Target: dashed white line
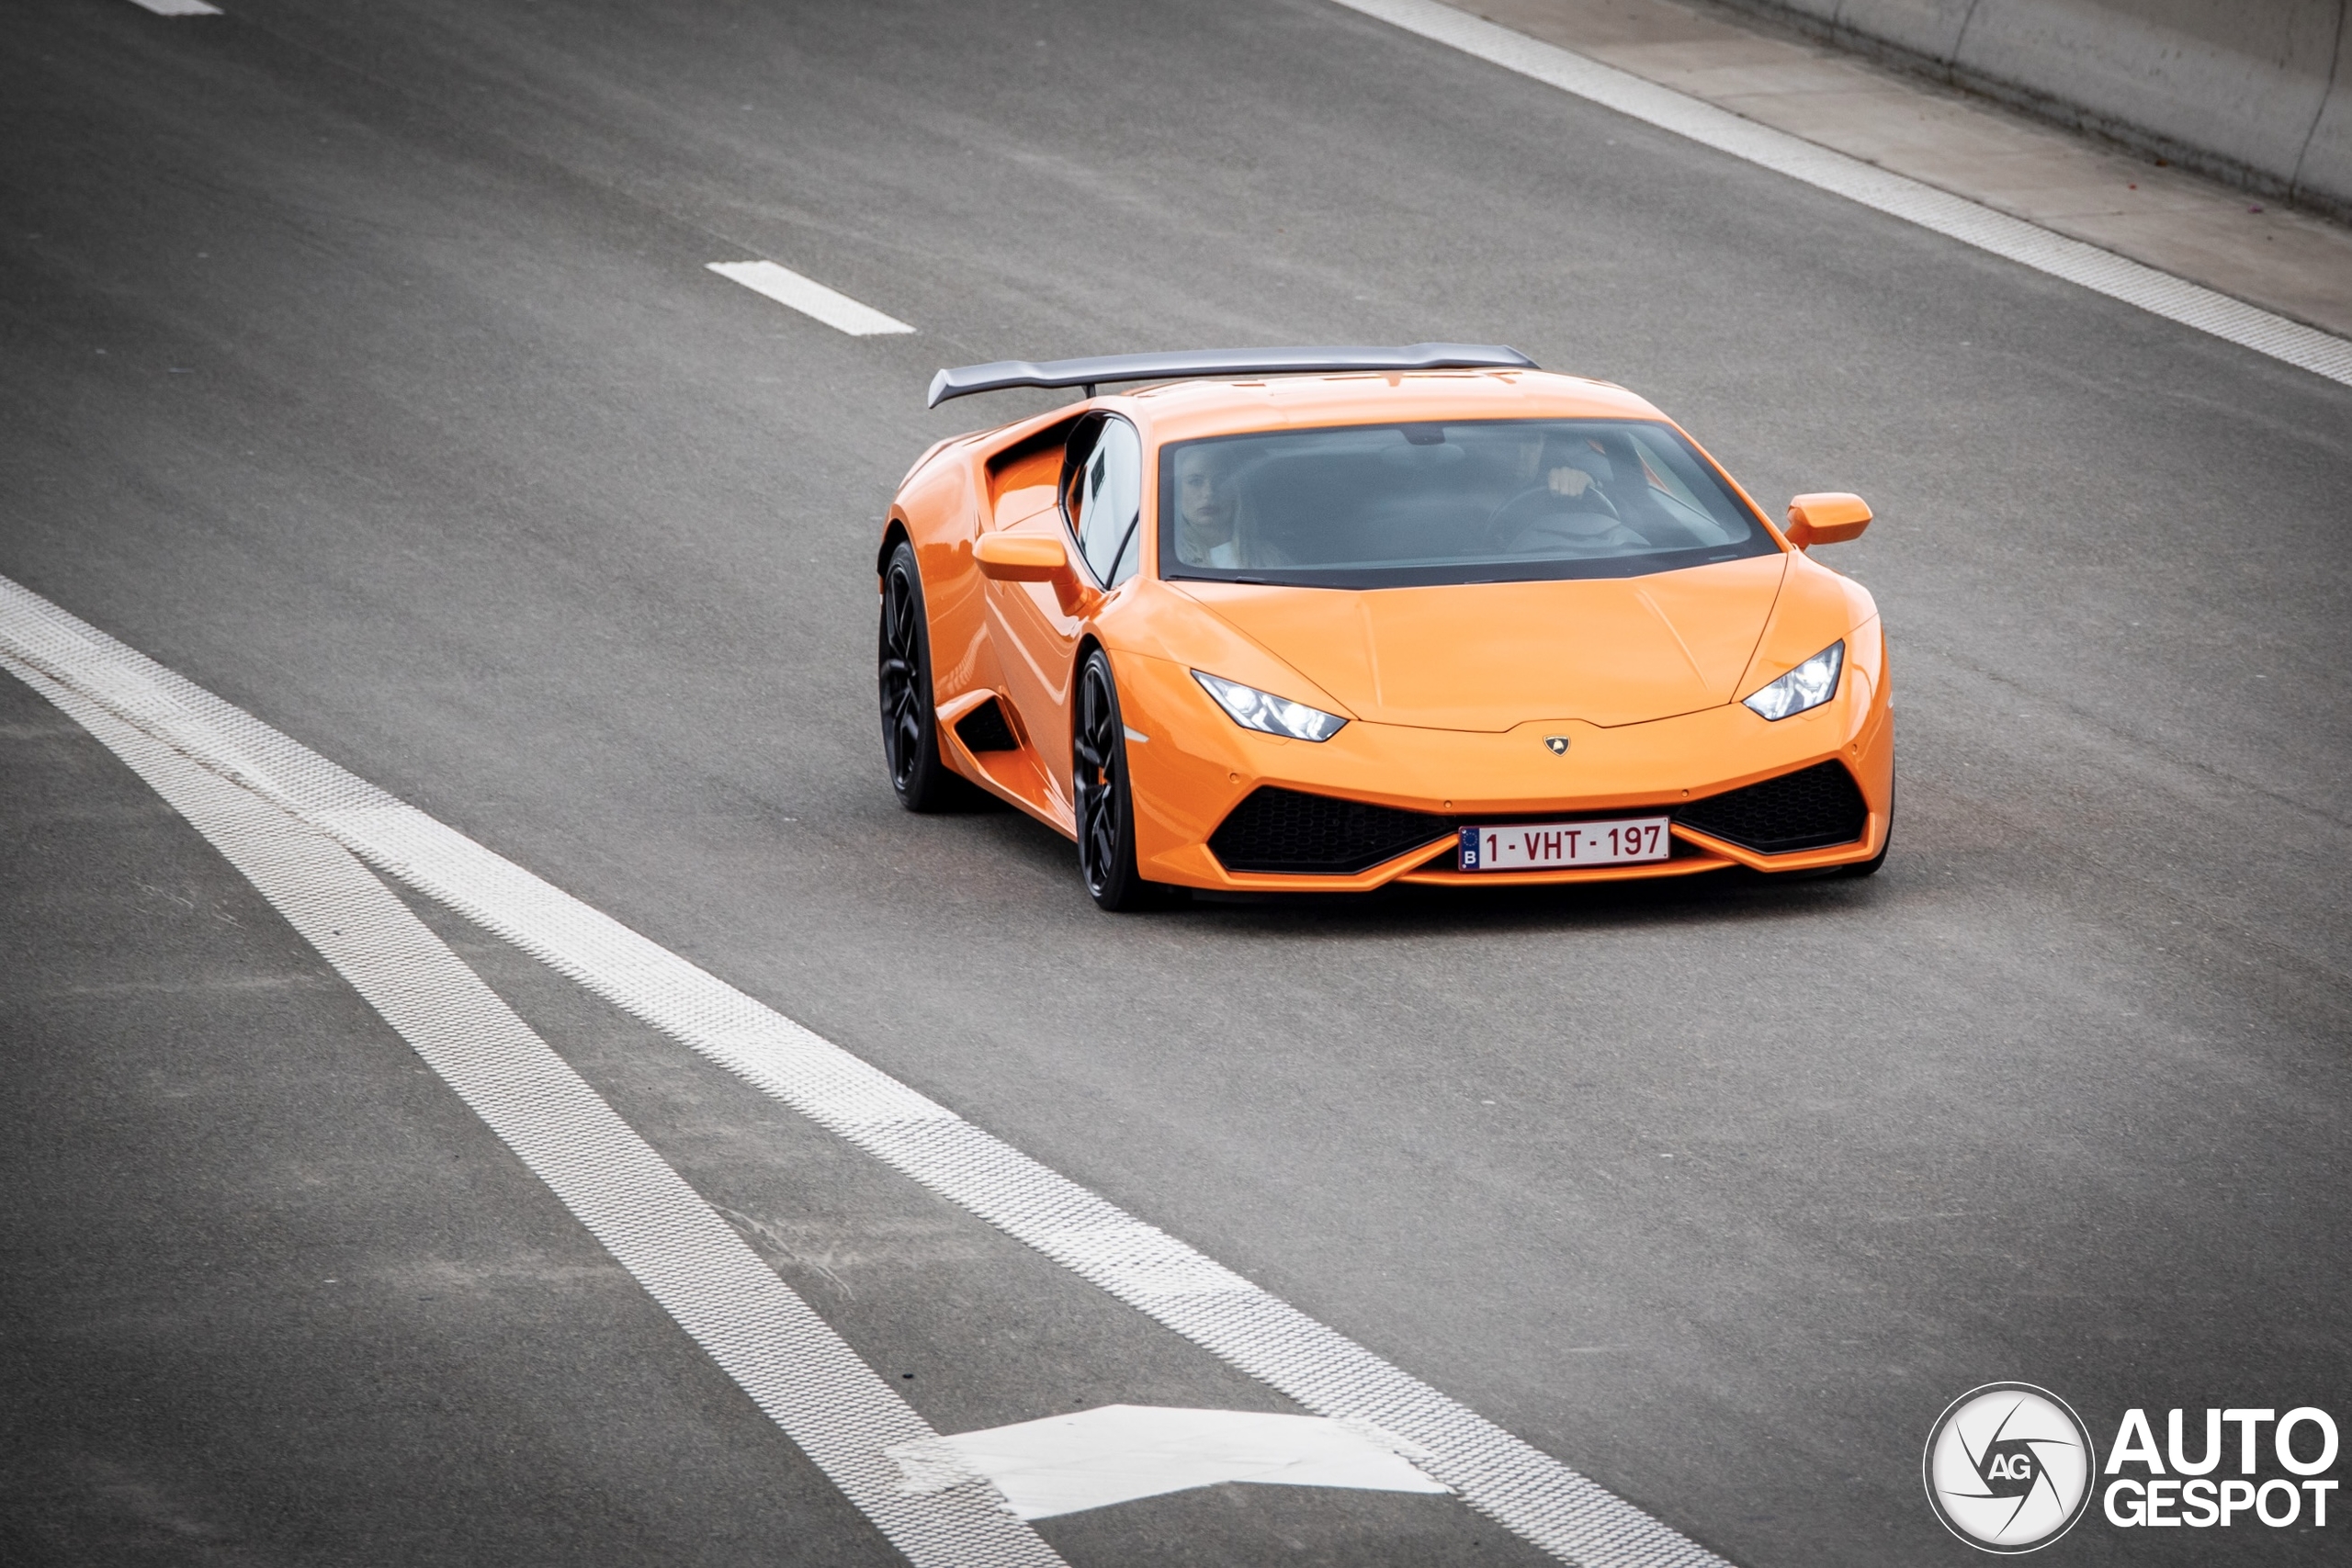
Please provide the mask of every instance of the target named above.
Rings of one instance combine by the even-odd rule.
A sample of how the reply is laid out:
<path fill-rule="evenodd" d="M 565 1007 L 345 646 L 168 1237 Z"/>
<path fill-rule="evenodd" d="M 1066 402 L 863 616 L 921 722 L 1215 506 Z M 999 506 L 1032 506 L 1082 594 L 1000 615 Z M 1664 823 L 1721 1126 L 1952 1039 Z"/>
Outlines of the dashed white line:
<path fill-rule="evenodd" d="M 165 17 L 188 17 L 223 14 L 220 8 L 202 0 L 132 0 L 132 3 L 155 15 Z"/>
<path fill-rule="evenodd" d="M 0 576 L 0 650 L 331 835 L 370 863 L 520 946 L 581 984 L 1319 1415 L 1370 1425 L 1416 1446 L 1419 1468 L 1506 1528 L 1565 1560 L 1595 1568 L 1717 1568 L 1724 1560 L 1553 1458 L 1168 1234 L 1140 1221 L 817 1034 L 10 581 Z"/>
<path fill-rule="evenodd" d="M 913 333 L 911 326 L 769 260 L 707 264 L 707 269 L 848 334 L 860 336 Z"/>
<path fill-rule="evenodd" d="M 1664 130 L 1998 255 L 2334 380 L 2352 385 L 2352 343 L 1961 197 L 1767 126 L 1564 48 L 1536 39 L 1431 0 L 1333 0 L 1341 6 Z"/>
<path fill-rule="evenodd" d="M 939 1439 L 936 1432 L 784 1282 L 669 1165 L 497 995 L 345 848 L 272 803 L 37 671 L 0 656 L 0 660 L 117 752 L 223 853 L 523 1161 L 672 1316 L 911 1562 L 928 1568 L 1051 1568 L 1064 1561 L 1019 1518 L 978 1470 L 944 1488 L 913 1491 L 887 1450 Z"/>

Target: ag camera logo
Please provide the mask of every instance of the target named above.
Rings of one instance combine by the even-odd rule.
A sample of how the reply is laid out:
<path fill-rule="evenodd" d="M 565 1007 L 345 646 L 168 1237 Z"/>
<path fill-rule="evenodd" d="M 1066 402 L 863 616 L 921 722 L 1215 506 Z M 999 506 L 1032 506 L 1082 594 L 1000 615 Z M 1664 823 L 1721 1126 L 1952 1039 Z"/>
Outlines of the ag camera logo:
<path fill-rule="evenodd" d="M 2097 1462 L 2087 1427 L 2057 1395 L 2030 1384 L 2006 1382 L 1984 1385 L 1962 1395 L 1946 1409 L 1931 1429 L 1923 1458 L 1923 1477 L 1931 1506 L 1940 1521 L 1963 1541 L 1988 1552 L 2013 1554 L 2033 1551 L 2065 1534 L 2080 1519 L 2091 1498 Z"/>

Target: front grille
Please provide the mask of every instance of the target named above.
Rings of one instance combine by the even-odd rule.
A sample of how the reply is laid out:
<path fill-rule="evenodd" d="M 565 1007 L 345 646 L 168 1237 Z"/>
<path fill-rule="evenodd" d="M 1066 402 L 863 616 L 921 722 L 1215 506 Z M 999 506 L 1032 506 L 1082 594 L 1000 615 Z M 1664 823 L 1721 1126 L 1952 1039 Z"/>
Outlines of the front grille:
<path fill-rule="evenodd" d="M 996 698 L 991 697 L 956 724 L 956 732 L 967 748 L 975 753 L 1017 750 L 1019 743 L 1011 729 Z"/>
<path fill-rule="evenodd" d="M 1867 826 L 1867 806 L 1850 773 L 1841 763 L 1832 761 L 1692 803 L 1674 813 L 1677 822 L 1759 853 L 1781 853 L 1851 842 L 1862 837 Z"/>
<path fill-rule="evenodd" d="M 1456 830 L 1448 818 L 1261 785 L 1235 807 L 1209 840 L 1210 848 L 1227 871 L 1244 872 L 1348 874 L 1363 871 Z"/>

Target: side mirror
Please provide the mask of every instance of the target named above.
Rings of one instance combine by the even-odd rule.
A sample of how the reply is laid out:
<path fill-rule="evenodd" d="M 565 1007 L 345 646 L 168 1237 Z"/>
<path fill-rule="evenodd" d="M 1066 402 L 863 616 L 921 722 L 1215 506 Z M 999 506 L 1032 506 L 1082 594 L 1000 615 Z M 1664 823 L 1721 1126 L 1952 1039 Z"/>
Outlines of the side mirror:
<path fill-rule="evenodd" d="M 1070 570 L 1067 550 L 1059 539 L 1045 535 L 989 533 L 978 536 L 974 547 L 974 560 L 983 578 L 1001 581 L 1050 581 Z"/>
<path fill-rule="evenodd" d="M 1063 614 L 1074 616 L 1083 614 L 1095 595 L 1093 590 L 1080 579 L 1061 539 L 1044 534 L 989 533 L 980 536 L 974 544 L 974 560 L 983 578 L 999 581 L 1035 581 L 1051 583 Z"/>
<path fill-rule="evenodd" d="M 1872 519 L 1871 510 L 1860 496 L 1845 492 L 1821 492 L 1798 495 L 1789 502 L 1784 534 L 1793 547 L 1804 550 L 1814 545 L 1844 542 L 1859 537 Z"/>

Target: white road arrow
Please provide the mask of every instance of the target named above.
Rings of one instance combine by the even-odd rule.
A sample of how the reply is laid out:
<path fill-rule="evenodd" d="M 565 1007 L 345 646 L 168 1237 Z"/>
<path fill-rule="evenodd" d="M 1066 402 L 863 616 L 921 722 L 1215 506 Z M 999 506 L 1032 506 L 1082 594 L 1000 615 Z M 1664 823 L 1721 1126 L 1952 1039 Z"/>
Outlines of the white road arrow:
<path fill-rule="evenodd" d="M 1022 1519 L 1044 1518 L 1198 1487 L 1234 1483 L 1444 1494 L 1452 1489 L 1422 1473 L 1410 1460 L 1430 1457 L 1406 1440 L 1365 1423 L 1283 1414 L 1116 1404 L 1000 1427 L 906 1443 L 885 1450 L 903 1470 L 909 1493 L 941 1491 L 982 1475 L 994 1483 Z"/>

